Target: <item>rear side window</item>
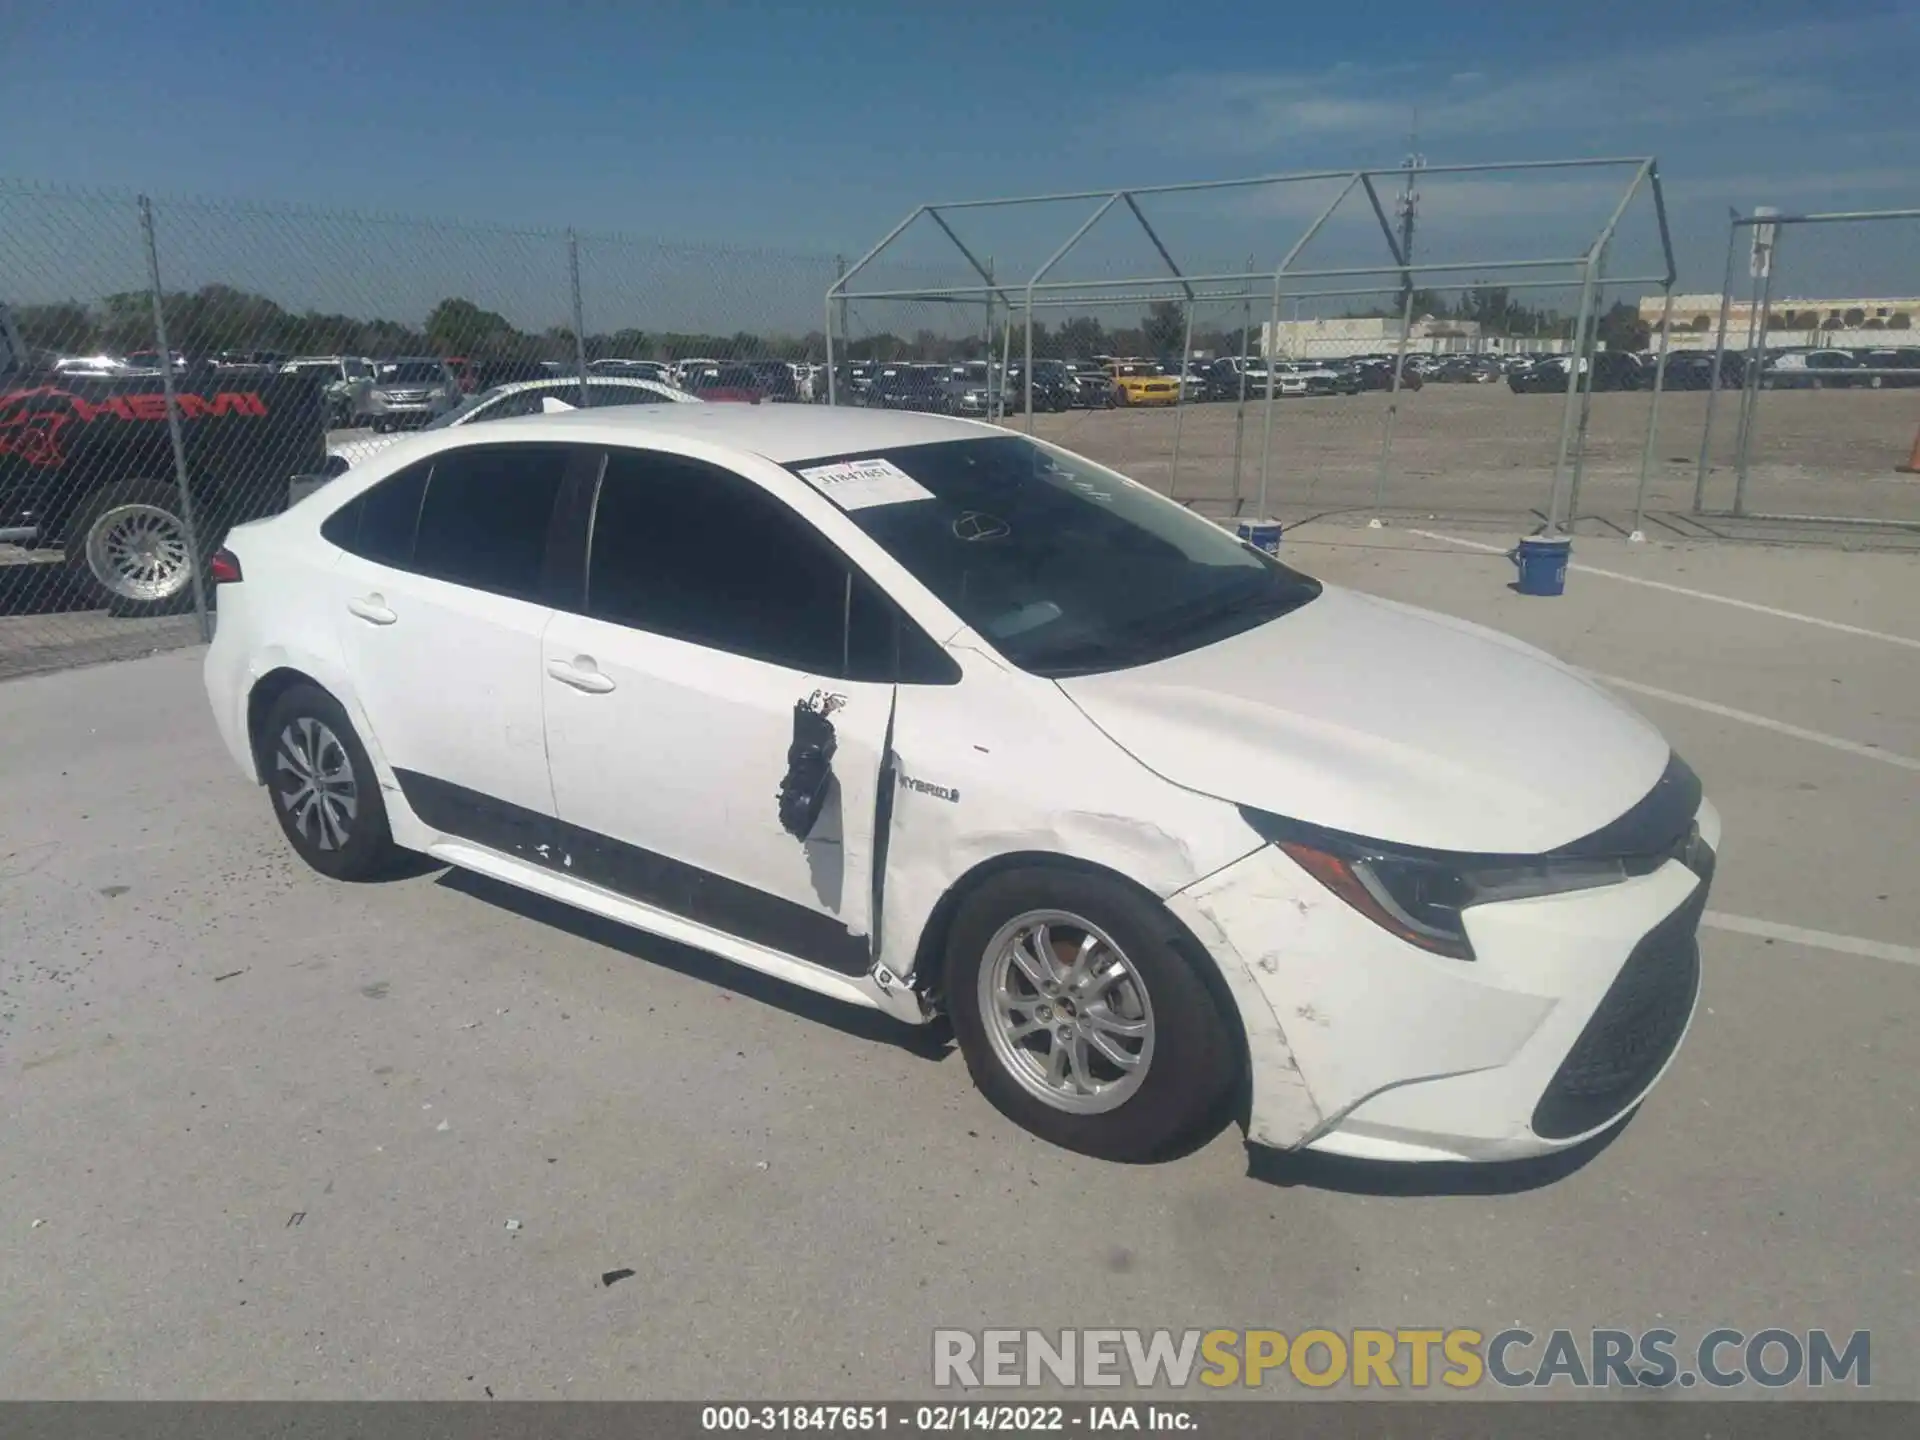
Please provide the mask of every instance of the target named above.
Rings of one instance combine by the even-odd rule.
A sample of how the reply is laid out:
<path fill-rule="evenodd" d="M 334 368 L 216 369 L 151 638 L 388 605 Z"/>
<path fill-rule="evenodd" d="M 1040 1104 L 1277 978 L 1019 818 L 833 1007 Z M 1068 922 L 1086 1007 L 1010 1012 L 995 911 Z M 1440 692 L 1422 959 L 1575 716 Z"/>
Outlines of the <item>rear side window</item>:
<path fill-rule="evenodd" d="M 350 553 L 377 563 L 403 568 L 411 566 L 418 519 L 433 463 L 425 460 L 389 477 L 335 511 L 321 526 L 322 536 Z"/>
<path fill-rule="evenodd" d="M 542 597 L 549 528 L 569 456 L 567 447 L 502 445 L 460 450 L 436 457 L 419 520 L 412 570 L 452 583 L 538 603 Z"/>

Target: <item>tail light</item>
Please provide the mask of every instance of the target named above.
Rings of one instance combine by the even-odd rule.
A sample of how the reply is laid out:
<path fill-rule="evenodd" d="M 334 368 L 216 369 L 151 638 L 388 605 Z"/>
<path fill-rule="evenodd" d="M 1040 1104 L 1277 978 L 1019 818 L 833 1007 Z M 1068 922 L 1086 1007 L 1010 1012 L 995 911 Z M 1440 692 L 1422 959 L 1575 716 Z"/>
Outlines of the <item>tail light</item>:
<path fill-rule="evenodd" d="M 240 561 L 229 549 L 221 548 L 209 560 L 209 574 L 215 585 L 242 582 L 243 576 Z"/>

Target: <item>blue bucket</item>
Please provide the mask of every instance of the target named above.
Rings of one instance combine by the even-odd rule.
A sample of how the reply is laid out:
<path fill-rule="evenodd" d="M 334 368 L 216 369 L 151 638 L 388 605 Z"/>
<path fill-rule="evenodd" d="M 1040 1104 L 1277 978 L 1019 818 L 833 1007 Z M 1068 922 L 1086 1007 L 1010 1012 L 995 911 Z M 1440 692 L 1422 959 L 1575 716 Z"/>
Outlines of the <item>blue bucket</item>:
<path fill-rule="evenodd" d="M 1269 554 L 1277 556 L 1282 536 L 1282 525 L 1276 521 L 1242 521 L 1237 524 L 1236 531 L 1239 538 L 1256 548 Z"/>
<path fill-rule="evenodd" d="M 1571 546 L 1571 537 L 1524 537 L 1508 555 L 1519 571 L 1519 577 L 1515 587 L 1518 593 L 1536 596 L 1558 596 L 1564 593 Z"/>

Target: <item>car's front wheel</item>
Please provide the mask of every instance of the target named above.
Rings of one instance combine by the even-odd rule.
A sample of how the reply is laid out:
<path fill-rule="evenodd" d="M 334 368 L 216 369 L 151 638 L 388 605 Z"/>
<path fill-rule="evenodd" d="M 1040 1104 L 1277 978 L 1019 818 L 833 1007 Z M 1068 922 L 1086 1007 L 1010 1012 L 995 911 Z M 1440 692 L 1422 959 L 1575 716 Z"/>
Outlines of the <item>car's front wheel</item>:
<path fill-rule="evenodd" d="M 331 878 L 351 881 L 373 878 L 389 868 L 396 854 L 378 782 L 370 761 L 342 707 L 331 695 L 311 684 L 296 684 L 280 695 L 269 710 L 256 740 L 262 771 L 280 826 L 295 850 L 314 869 Z"/>
<path fill-rule="evenodd" d="M 960 903 L 949 933 L 944 977 L 954 1028 L 975 1084 L 1002 1113 L 1049 1142 L 1103 1158 L 1128 1162 L 1150 1161 L 1205 1139 L 1223 1118 L 1223 1104 L 1238 1078 L 1240 1045 L 1214 991 L 1180 950 L 1178 924 L 1152 899 L 1101 875 L 1049 868 L 1010 870 L 990 877 Z"/>

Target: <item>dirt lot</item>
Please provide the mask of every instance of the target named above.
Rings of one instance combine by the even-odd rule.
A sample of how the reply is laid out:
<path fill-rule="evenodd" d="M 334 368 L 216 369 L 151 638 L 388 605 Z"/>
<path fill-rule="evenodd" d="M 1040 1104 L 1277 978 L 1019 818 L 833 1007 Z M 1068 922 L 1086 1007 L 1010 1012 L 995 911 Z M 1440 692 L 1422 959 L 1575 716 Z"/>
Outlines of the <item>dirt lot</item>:
<path fill-rule="evenodd" d="M 1546 510 L 1564 406 L 1556 396 L 1511 394 L 1504 386 L 1434 385 L 1400 398 L 1386 483 L 1385 516 L 1454 518 L 1513 527 Z M 1765 393 L 1755 434 L 1748 509 L 1800 515 L 1859 515 L 1920 524 L 1920 478 L 1898 474 L 1920 426 L 1920 390 Z M 1274 408 L 1269 509 L 1279 519 L 1297 522 L 1311 516 L 1371 516 L 1390 401 L 1382 392 L 1354 396 L 1279 400 Z M 1593 396 L 1578 530 L 1583 533 L 1628 533 L 1652 396 L 1641 393 L 1605 393 Z M 1707 395 L 1700 391 L 1664 395 L 1649 507 L 1652 533 L 1692 537 L 1723 532 L 1772 539 L 1777 531 L 1689 516 Z M 1163 489 L 1167 488 L 1176 421 L 1173 411 L 1131 411 L 1038 416 L 1037 432 Z M 1179 420 L 1181 451 L 1177 493 L 1206 509 L 1232 508 L 1237 406 L 1207 403 L 1189 408 Z M 1716 403 L 1714 459 L 1705 509 L 1722 512 L 1732 505 L 1732 428 L 1739 397 L 1723 394 Z M 1250 403 L 1244 422 L 1240 494 L 1249 514 L 1257 501 L 1265 406 Z M 1793 538 L 1819 538 L 1816 527 L 1800 527 Z"/>

